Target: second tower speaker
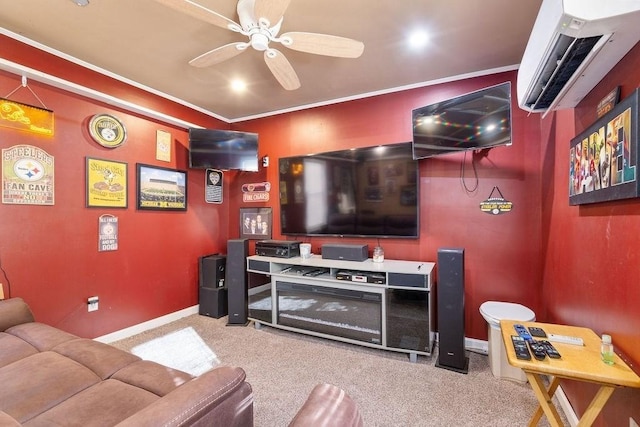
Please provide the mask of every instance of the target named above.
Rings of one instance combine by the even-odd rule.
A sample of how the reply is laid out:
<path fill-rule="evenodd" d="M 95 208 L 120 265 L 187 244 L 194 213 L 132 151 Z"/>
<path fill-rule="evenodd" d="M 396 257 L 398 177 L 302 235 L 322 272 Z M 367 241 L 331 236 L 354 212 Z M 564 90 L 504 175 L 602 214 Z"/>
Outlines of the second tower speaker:
<path fill-rule="evenodd" d="M 246 265 L 249 250 L 248 239 L 237 239 L 235 240 L 229 240 L 227 246 L 226 273 L 226 281 L 228 304 L 228 321 L 227 325 L 238 325 L 243 326 L 248 323 L 248 285 Z"/>
<path fill-rule="evenodd" d="M 439 353 L 436 366 L 462 373 L 467 373 L 469 360 L 466 355 L 464 342 L 465 338 L 464 305 L 464 248 L 440 248 L 437 254 L 437 305 L 439 340 Z"/>

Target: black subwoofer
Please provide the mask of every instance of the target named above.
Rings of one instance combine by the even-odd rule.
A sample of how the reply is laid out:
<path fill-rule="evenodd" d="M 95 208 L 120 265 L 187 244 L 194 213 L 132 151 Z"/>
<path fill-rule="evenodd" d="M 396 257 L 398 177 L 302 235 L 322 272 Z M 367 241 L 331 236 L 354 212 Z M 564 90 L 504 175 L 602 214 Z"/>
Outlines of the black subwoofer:
<path fill-rule="evenodd" d="M 228 304 L 228 321 L 227 325 L 238 325 L 243 326 L 248 323 L 248 282 L 246 266 L 246 259 L 249 254 L 249 245 L 247 239 L 237 239 L 235 240 L 229 240 L 227 246 L 226 273 L 226 281 Z"/>
<path fill-rule="evenodd" d="M 220 318 L 227 315 L 227 288 L 217 288 L 199 287 L 199 314 L 215 318 Z"/>
<path fill-rule="evenodd" d="M 435 366 L 467 374 L 469 361 L 466 354 L 464 342 L 465 337 L 464 306 L 464 248 L 440 248 L 437 254 L 437 295 L 439 342 L 439 355 Z"/>

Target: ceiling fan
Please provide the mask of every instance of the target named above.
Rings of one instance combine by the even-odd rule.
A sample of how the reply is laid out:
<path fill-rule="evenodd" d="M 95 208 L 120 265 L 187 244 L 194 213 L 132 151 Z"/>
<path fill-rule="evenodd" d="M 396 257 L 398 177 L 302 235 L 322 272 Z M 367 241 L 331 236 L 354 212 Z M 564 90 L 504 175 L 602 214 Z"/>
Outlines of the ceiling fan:
<path fill-rule="evenodd" d="M 258 51 L 263 51 L 266 64 L 279 83 L 287 90 L 294 90 L 300 87 L 299 78 L 290 63 L 280 51 L 270 46 L 271 42 L 279 43 L 292 50 L 328 56 L 347 58 L 358 58 L 363 52 L 365 46 L 362 42 L 347 38 L 333 35 L 304 32 L 289 32 L 278 35 L 283 20 L 283 16 L 291 0 L 238 0 L 237 11 L 240 24 L 191 0 L 155 0 L 159 3 L 208 23 L 239 33 L 248 37 L 250 41 L 230 43 L 207 52 L 189 61 L 190 65 L 197 67 L 207 67 L 224 61 L 240 54 L 250 47 Z"/>

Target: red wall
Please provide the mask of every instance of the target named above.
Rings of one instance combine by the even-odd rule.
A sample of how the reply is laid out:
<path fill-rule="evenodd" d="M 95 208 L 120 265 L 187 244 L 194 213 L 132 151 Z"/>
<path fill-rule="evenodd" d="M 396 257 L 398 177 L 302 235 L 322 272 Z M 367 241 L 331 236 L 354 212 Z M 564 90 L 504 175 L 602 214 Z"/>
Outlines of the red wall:
<path fill-rule="evenodd" d="M 513 146 L 498 147 L 476 156 L 477 190 L 469 193 L 463 189 L 460 177 L 461 163 L 465 165 L 465 182 L 467 187 L 474 188 L 476 183 L 471 162 L 472 155 L 455 154 L 420 161 L 420 238 L 416 240 L 390 239 L 381 240 L 386 258 L 428 261 L 435 261 L 439 247 L 463 247 L 465 251 L 465 292 L 466 336 L 487 340 L 487 325 L 479 313 L 479 307 L 486 299 L 523 303 L 538 313 L 542 311 L 539 294 L 542 275 L 540 252 L 542 240 L 541 232 L 539 134 L 539 118 L 513 108 Z M 265 177 L 276 189 L 278 180 L 277 158 L 287 156 L 390 143 L 411 141 L 411 110 L 424 105 L 492 85 L 515 79 L 515 72 L 506 73 L 385 95 L 234 124 L 234 128 L 259 132 L 261 145 L 272 160 Z M 494 187 L 498 186 L 505 198 L 515 204 L 512 212 L 496 216 L 481 212 L 478 204 L 488 198 Z M 372 249 L 377 243 L 375 239 L 311 238 L 313 252 L 319 253 L 322 243 L 339 241 L 365 243 Z M 279 230 L 279 207 L 275 189 L 269 204 L 274 213 L 274 232 Z M 239 203 L 231 206 L 231 212 L 240 207 Z M 277 240 L 287 237 L 274 235 Z"/>
<path fill-rule="evenodd" d="M 575 109 L 556 113 L 542 121 L 542 174 L 550 178 L 543 186 L 543 235 L 547 236 L 545 244 L 544 273 L 542 297 L 549 321 L 590 327 L 597 333 L 611 333 L 615 348 L 624 353 L 636 370 L 640 363 L 640 255 L 639 247 L 640 223 L 640 204 L 637 199 L 579 206 L 568 206 L 568 149 L 570 140 L 596 121 L 596 107 L 600 99 L 617 86 L 621 87 L 622 100 L 640 85 L 640 43 L 625 57 Z M 597 425 L 628 426 L 630 416 L 640 423 L 640 390 L 618 389 L 598 420 Z M 595 387 L 567 383 L 563 385 L 575 410 L 582 413 L 595 393 Z"/>
<path fill-rule="evenodd" d="M 31 306 L 37 319 L 82 336 L 95 337 L 152 319 L 197 304 L 197 258 L 205 254 L 226 251 L 228 213 L 226 204 L 216 205 L 204 203 L 204 171 L 188 170 L 188 208 L 186 212 L 137 211 L 135 194 L 137 162 L 187 170 L 187 134 L 185 130 L 154 121 L 29 80 L 28 85 L 55 115 L 55 136 L 45 137 L 0 127 L 0 149 L 26 143 L 41 148 L 55 157 L 55 206 L 37 206 L 0 204 L 0 264 L 7 276 L 0 275 L 6 294 L 8 278 L 12 295 L 24 298 Z M 3 38 L 0 44 L 0 56 L 68 80 L 89 83 L 97 89 L 203 126 L 229 128 L 228 124 L 114 81 Z M 121 161 L 128 164 L 128 209 L 85 208 L 85 156 Z M 116 115 L 126 126 L 128 137 L 123 146 L 113 149 L 102 148 L 89 137 L 87 122 L 97 112 Z M 98 252 L 98 217 L 104 214 L 116 215 L 119 220 L 119 249 L 112 252 Z M 173 142 L 171 163 L 155 160 L 156 129 L 171 131 Z M 20 76 L 0 72 L 0 93 L 6 95 L 21 85 Z M 21 88 L 11 96 L 11 100 L 41 106 L 28 89 Z M 99 311 L 87 313 L 87 297 L 99 295 Z"/>

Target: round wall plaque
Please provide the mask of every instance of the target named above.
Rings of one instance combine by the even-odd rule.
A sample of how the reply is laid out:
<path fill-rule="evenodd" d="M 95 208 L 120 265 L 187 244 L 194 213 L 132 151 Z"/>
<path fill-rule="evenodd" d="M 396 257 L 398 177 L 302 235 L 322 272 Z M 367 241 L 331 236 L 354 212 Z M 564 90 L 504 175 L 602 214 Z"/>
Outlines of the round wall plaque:
<path fill-rule="evenodd" d="M 91 118 L 89 125 L 89 131 L 92 138 L 101 145 L 108 148 L 114 148 L 120 146 L 126 139 L 126 130 L 122 122 L 113 116 L 106 114 L 96 114 Z"/>

